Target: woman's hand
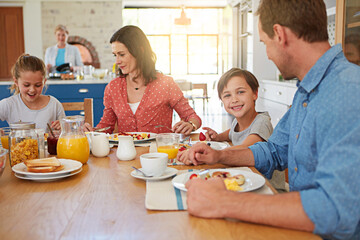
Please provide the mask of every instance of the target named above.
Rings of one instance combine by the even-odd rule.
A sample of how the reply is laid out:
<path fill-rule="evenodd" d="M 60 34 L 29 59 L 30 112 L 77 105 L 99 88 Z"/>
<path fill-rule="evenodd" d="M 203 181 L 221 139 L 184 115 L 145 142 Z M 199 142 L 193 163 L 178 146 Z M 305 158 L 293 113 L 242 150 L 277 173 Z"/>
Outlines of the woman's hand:
<path fill-rule="evenodd" d="M 177 123 L 172 127 L 172 131 L 176 133 L 181 133 L 185 135 L 190 135 L 193 130 L 193 125 L 191 123 L 183 121 L 182 119 L 181 121 Z"/>
<path fill-rule="evenodd" d="M 186 165 L 192 165 L 192 163 L 189 158 L 188 153 L 189 155 L 189 150 L 187 149 L 188 150 L 180 151 L 179 151 L 177 156 L 177 160 L 185 164 Z"/>
<path fill-rule="evenodd" d="M 205 134 L 206 138 L 206 141 L 218 141 L 218 133 L 212 129 L 207 127 L 205 127 L 201 128 L 207 131 Z"/>
<path fill-rule="evenodd" d="M 51 128 L 52 129 L 57 130 L 61 130 L 61 128 L 60 121 L 58 120 L 54 121 L 53 121 L 50 126 Z"/>
<path fill-rule="evenodd" d="M 92 126 L 88 123 L 85 123 L 83 126 L 83 131 L 86 132 L 91 132 L 95 130 L 95 128 L 91 127 Z"/>
<path fill-rule="evenodd" d="M 49 74 L 52 67 L 52 65 L 51 64 L 47 64 L 46 69 L 47 67 L 47 71 Z"/>

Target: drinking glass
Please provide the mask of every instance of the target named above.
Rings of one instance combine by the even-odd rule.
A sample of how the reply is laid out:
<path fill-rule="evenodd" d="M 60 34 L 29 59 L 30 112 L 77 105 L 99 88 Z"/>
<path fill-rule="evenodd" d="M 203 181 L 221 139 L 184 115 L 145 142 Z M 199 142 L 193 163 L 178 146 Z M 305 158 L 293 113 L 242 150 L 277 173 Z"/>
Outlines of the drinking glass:
<path fill-rule="evenodd" d="M 3 148 L 8 149 L 9 149 L 9 141 L 10 127 L 2 127 L 4 128 L 0 128 L 1 143 L 3 147 Z"/>
<path fill-rule="evenodd" d="M 180 137 L 179 134 L 173 133 L 161 133 L 156 136 L 157 152 L 167 153 L 168 155 L 168 163 L 174 163 L 178 152 L 179 146 Z"/>

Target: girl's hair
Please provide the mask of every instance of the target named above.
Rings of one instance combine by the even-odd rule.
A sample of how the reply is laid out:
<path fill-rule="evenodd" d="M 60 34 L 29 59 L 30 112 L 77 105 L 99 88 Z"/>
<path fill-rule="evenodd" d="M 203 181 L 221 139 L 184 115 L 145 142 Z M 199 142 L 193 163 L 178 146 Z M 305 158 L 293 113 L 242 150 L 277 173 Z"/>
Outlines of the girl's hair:
<path fill-rule="evenodd" d="M 66 26 L 60 24 L 56 26 L 55 29 L 54 33 L 56 33 L 58 31 L 64 31 L 68 36 L 69 33 L 66 27 Z"/>
<path fill-rule="evenodd" d="M 246 80 L 247 83 L 250 87 L 254 93 L 257 93 L 259 86 L 258 80 L 256 78 L 252 73 L 246 70 L 241 69 L 237 68 L 232 68 L 222 75 L 218 83 L 217 90 L 218 88 L 218 95 L 221 100 L 221 95 L 224 89 L 228 83 L 231 78 L 235 76 L 242 77 Z"/>
<path fill-rule="evenodd" d="M 16 62 L 11 69 L 12 76 L 17 80 L 19 79 L 20 75 L 22 72 L 31 71 L 33 72 L 40 71 L 43 77 L 45 78 L 46 70 L 44 62 L 40 59 L 34 56 L 32 56 L 28 54 L 22 54 L 17 60 Z M 11 92 L 14 92 L 14 94 L 18 94 L 20 92 L 18 88 L 15 83 L 10 87 Z"/>
<path fill-rule="evenodd" d="M 136 59 L 137 67 L 139 72 L 138 78 L 140 74 L 145 80 L 145 85 L 146 85 L 156 79 L 156 68 L 155 70 L 156 56 L 152 50 L 149 42 L 145 34 L 140 28 L 136 26 L 129 25 L 123 27 L 114 33 L 110 40 L 110 43 L 117 42 L 124 44 L 132 56 Z M 125 77 L 124 73 L 123 75 L 120 69 L 120 75 Z"/>

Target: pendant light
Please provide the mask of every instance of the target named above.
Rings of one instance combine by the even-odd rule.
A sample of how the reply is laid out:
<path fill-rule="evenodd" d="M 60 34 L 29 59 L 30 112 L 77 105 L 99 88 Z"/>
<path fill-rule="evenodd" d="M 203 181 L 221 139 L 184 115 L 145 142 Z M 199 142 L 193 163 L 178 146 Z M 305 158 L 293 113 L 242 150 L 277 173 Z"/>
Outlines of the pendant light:
<path fill-rule="evenodd" d="M 176 18 L 174 22 L 177 25 L 190 25 L 191 23 L 191 19 L 186 17 L 185 8 L 183 5 L 181 8 L 182 9 L 180 18 Z"/>

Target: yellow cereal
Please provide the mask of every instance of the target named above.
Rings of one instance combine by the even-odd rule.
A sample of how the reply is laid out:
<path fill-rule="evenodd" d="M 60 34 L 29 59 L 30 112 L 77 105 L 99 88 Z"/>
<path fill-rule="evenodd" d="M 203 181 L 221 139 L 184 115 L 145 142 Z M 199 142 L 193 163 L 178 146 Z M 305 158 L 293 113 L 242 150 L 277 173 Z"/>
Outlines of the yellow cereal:
<path fill-rule="evenodd" d="M 241 191 L 243 190 L 238 184 L 235 179 L 230 179 L 226 178 L 225 180 L 224 178 L 224 182 L 225 184 L 227 189 L 233 191 Z"/>

